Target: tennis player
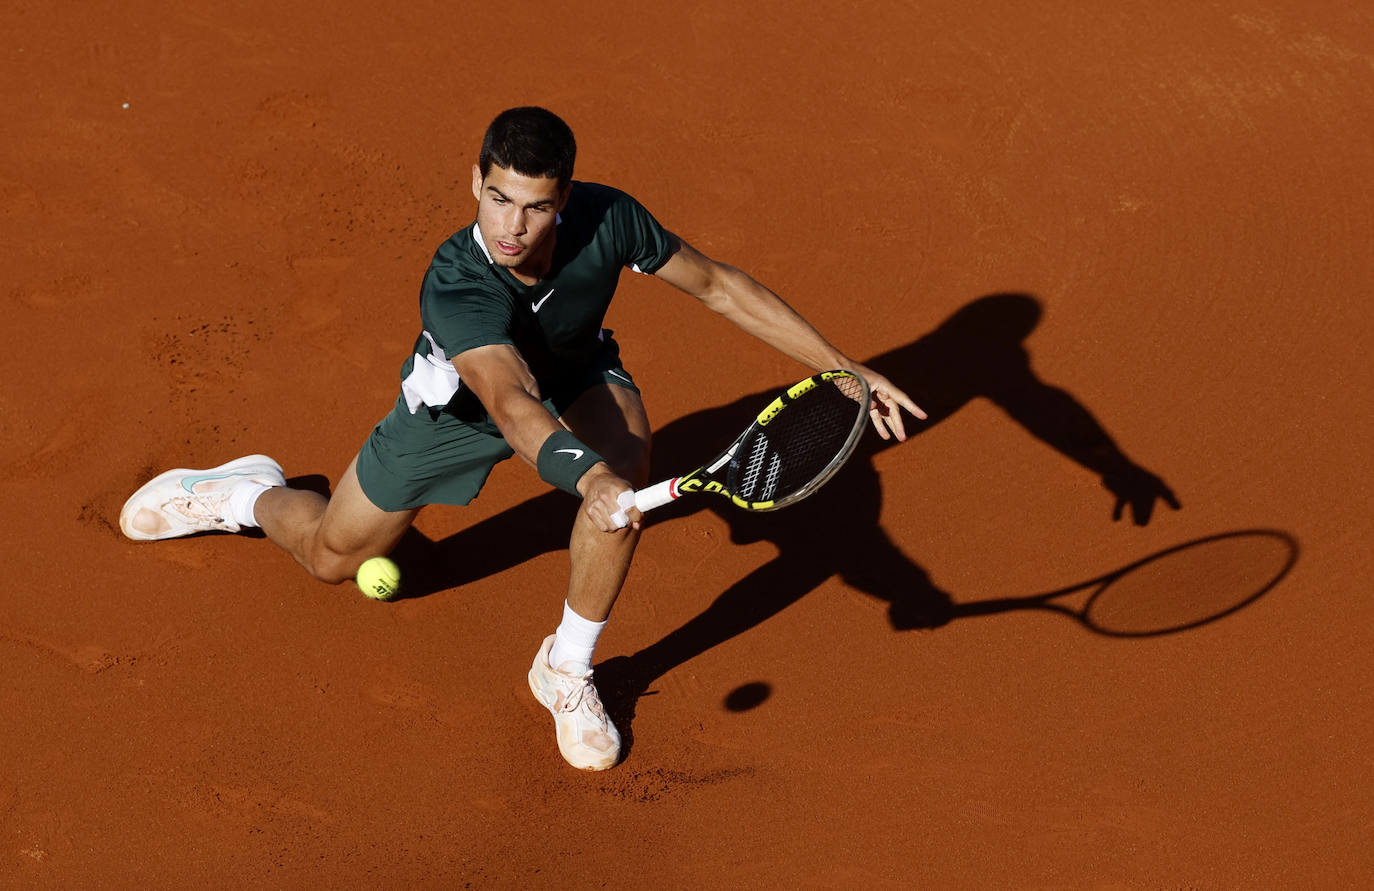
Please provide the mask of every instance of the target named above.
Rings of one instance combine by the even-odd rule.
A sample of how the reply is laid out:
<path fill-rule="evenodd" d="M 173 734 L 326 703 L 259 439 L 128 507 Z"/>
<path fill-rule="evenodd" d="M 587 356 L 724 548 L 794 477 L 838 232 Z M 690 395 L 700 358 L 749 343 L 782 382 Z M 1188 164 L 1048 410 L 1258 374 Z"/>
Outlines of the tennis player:
<path fill-rule="evenodd" d="M 708 258 L 664 228 L 632 197 L 609 186 L 573 181 L 576 144 L 570 128 L 557 115 L 535 106 L 501 112 L 487 129 L 471 178 L 477 218 L 438 247 L 419 293 L 422 331 L 401 370 L 400 394 L 392 410 L 373 430 L 329 497 L 287 486 L 281 466 L 264 455 L 251 455 L 208 470 L 175 469 L 159 475 L 130 496 L 119 518 L 124 535 L 139 542 L 257 526 L 315 577 L 330 584 L 352 579 L 363 560 L 390 552 L 424 505 L 466 505 L 478 494 L 496 463 L 519 454 L 547 482 L 582 500 L 570 535 L 570 572 L 561 622 L 538 650 L 528 677 L 532 692 L 553 715 L 560 753 L 575 768 L 608 769 L 620 759 L 620 737 L 591 682 L 594 649 L 628 571 L 640 532 L 640 514 L 631 507 L 628 529 L 614 523 L 620 492 L 647 484 L 651 432 L 639 390 L 620 359 L 618 344 L 602 324 L 623 268 L 657 276 L 810 369 L 850 368 L 864 376 L 872 391 L 871 419 L 880 436 L 905 439 L 902 410 L 924 419 L 924 412 L 899 388 L 838 350 L 782 300 L 743 272 Z"/>

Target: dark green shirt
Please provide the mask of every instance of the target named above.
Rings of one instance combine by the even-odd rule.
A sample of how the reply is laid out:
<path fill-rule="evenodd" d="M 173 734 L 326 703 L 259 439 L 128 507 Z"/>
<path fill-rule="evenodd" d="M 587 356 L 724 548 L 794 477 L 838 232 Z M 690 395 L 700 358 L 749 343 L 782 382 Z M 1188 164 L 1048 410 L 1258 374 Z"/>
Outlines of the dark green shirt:
<path fill-rule="evenodd" d="M 486 422 L 486 413 L 461 381 L 450 359 L 473 347 L 510 343 L 520 352 L 544 393 L 561 377 L 585 369 L 601 355 L 605 345 L 602 324 L 623 268 L 652 275 L 671 258 L 675 242 L 647 210 L 628 194 L 604 185 L 574 181 L 569 199 L 558 219 L 554 251 L 547 276 L 532 286 L 521 283 L 506 269 L 493 263 L 474 223 L 455 234 L 438 249 L 425 276 L 419 299 L 423 330 L 402 370 L 402 391 L 412 414 L 422 405 L 451 412 L 468 421 Z"/>

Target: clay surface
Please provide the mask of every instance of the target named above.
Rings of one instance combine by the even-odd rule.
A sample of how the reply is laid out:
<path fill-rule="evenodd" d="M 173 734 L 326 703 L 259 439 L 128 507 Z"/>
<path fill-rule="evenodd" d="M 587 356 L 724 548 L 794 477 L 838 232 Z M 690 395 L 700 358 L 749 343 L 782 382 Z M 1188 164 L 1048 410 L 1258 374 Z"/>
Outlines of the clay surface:
<path fill-rule="evenodd" d="M 12 0 L 0 8 L 0 261 L 5 343 L 0 353 L 0 886 L 42 888 L 122 887 L 1357 887 L 1371 874 L 1371 389 L 1374 186 L 1374 22 L 1360 4 L 1288 0 L 1103 4 L 827 3 L 562 4 L 546 10 L 433 2 L 49 4 Z M 847 468 L 811 502 L 763 517 L 701 499 L 657 512 L 598 654 L 600 686 L 630 745 L 619 768 L 592 776 L 566 767 L 523 675 L 561 610 L 573 500 L 509 461 L 468 509 L 429 508 L 397 555 L 413 596 L 390 604 L 311 580 L 267 540 L 225 535 L 134 545 L 117 531 L 120 504 L 154 472 L 267 452 L 301 485 L 328 485 L 392 403 L 418 326 L 417 285 L 435 246 L 473 218 L 469 170 L 490 117 L 516 103 L 553 107 L 579 135 L 579 177 L 628 189 L 687 241 L 773 287 L 851 355 L 898 380 L 932 415 L 900 446 L 869 436 Z M 661 282 L 627 273 L 609 320 L 646 395 L 664 476 L 726 443 L 766 392 L 808 374 Z"/>

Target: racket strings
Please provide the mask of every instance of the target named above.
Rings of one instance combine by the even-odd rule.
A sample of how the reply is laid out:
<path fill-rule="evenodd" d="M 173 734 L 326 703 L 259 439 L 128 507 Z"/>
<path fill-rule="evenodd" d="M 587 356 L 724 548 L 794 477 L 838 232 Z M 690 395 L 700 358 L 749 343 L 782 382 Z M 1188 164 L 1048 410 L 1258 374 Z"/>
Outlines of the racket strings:
<path fill-rule="evenodd" d="M 753 498 L 757 488 L 764 461 L 769 458 L 768 440 L 766 436 L 760 435 L 753 444 L 746 458 L 738 489 L 739 493 L 745 498 Z"/>
<path fill-rule="evenodd" d="M 769 449 L 767 437 L 759 436 L 753 443 L 747 454 L 738 483 L 732 490 L 745 499 L 759 501 L 769 501 L 774 500 L 781 471 L 782 463 L 780 455 L 774 450 Z"/>

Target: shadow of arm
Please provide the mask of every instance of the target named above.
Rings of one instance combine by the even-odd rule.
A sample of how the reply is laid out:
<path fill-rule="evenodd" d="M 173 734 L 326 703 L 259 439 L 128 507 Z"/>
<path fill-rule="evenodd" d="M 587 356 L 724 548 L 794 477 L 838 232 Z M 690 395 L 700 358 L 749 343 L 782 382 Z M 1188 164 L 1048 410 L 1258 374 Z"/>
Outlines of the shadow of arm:
<path fill-rule="evenodd" d="M 990 398 L 1029 432 L 1067 457 L 1098 475 L 1103 485 L 1114 497 L 1113 520 L 1119 520 L 1129 507 L 1133 523 L 1142 526 L 1149 522 L 1157 503 L 1162 501 L 1176 511 L 1181 505 L 1171 488 L 1158 476 L 1130 459 L 1089 411 L 1069 393 L 1057 387 L 1022 378 L 1017 385 L 989 393 Z"/>

